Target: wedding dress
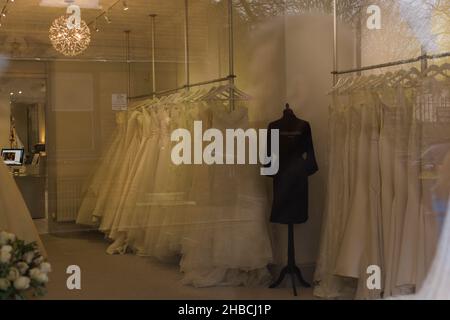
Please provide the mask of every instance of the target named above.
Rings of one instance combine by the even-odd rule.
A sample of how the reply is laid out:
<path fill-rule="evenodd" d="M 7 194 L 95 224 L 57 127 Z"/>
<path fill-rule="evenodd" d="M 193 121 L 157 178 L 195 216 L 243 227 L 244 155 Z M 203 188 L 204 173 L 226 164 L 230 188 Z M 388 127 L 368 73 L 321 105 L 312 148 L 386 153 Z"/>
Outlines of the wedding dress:
<path fill-rule="evenodd" d="M 155 173 L 153 180 L 154 185 L 151 191 L 147 196 L 147 202 L 150 206 L 145 218 L 142 242 L 139 247 L 138 254 L 144 256 L 150 256 L 169 261 L 176 256 L 176 254 L 165 250 L 166 246 L 161 240 L 167 230 L 163 228 L 168 208 L 176 195 L 172 191 L 175 186 L 170 182 L 174 181 L 169 177 L 175 173 L 174 166 L 171 160 L 171 143 L 170 136 L 174 119 L 170 117 L 171 113 L 170 106 L 157 109 L 157 117 L 159 124 L 158 156 Z"/>
<path fill-rule="evenodd" d="M 115 183 L 113 188 L 109 192 L 109 198 L 105 206 L 99 228 L 100 231 L 104 232 L 106 236 L 110 236 L 114 226 L 114 222 L 118 215 L 124 214 L 120 210 L 120 203 L 127 192 L 130 186 L 128 177 L 134 175 L 135 171 L 133 165 L 139 155 L 138 153 L 141 139 L 142 137 L 142 125 L 143 117 L 140 112 L 133 112 L 128 121 L 127 131 L 125 141 L 124 155 L 118 171 L 113 173 L 115 176 Z"/>
<path fill-rule="evenodd" d="M 97 227 L 99 226 L 104 214 L 106 206 L 113 191 L 117 189 L 120 185 L 117 179 L 117 175 L 123 164 L 123 160 L 126 155 L 126 150 L 128 146 L 128 142 L 126 138 L 130 129 L 130 124 L 133 120 L 128 114 L 124 113 L 124 115 L 118 123 L 118 138 L 121 142 L 118 142 L 117 150 L 113 155 L 112 159 L 109 160 L 105 159 L 104 166 L 100 166 L 105 170 L 104 178 L 99 177 L 99 187 L 98 196 L 95 202 L 95 205 L 92 211 L 92 219 Z"/>
<path fill-rule="evenodd" d="M 268 206 L 263 183 L 258 167 L 247 165 L 213 165 L 209 174 L 211 188 L 209 192 L 209 210 L 202 212 L 206 215 L 200 219 L 204 221 L 195 232 L 190 235 L 189 243 L 183 247 L 183 257 L 181 263 L 181 270 L 184 274 L 183 283 L 199 287 L 214 286 L 218 285 L 245 286 L 267 284 L 271 277 L 266 267 L 272 260 L 272 252 L 267 223 Z M 224 134 L 226 129 L 248 128 L 248 110 L 244 107 L 239 107 L 230 113 L 221 106 L 217 106 L 212 109 L 212 127 L 221 130 Z"/>
<path fill-rule="evenodd" d="M 129 194 L 125 202 L 125 209 L 127 213 L 119 223 L 118 231 L 122 236 L 117 240 L 116 247 L 121 248 L 124 244 L 141 255 L 145 250 L 143 248 L 143 239 L 146 231 L 152 228 L 153 222 L 149 217 L 151 214 L 151 208 L 152 204 L 149 197 L 153 191 L 155 182 L 153 178 L 157 169 L 157 164 L 159 153 L 159 136 L 160 132 L 158 115 L 156 109 L 152 108 L 144 111 L 144 118 L 143 141 L 141 155 L 137 164 L 136 172 L 132 181 Z"/>
<path fill-rule="evenodd" d="M 98 221 L 94 217 L 93 213 L 97 203 L 101 190 L 109 189 L 108 186 L 111 182 L 112 175 L 108 176 L 112 168 L 117 168 L 116 159 L 120 158 L 121 146 L 121 142 L 126 130 L 126 113 L 123 112 L 116 115 L 116 123 L 117 127 L 112 142 L 106 150 L 108 150 L 103 157 L 103 159 L 94 174 L 87 189 L 84 194 L 83 199 L 78 212 L 76 223 L 83 225 L 96 225 Z"/>
<path fill-rule="evenodd" d="M 30 214 L 21 193 L 8 169 L 4 163 L 0 160 L 0 181 L 1 185 L 0 192 L 0 231 L 4 231 L 15 234 L 20 240 L 23 240 L 28 243 L 32 242 L 36 242 L 41 254 L 46 257 L 46 251 L 41 241 Z"/>
<path fill-rule="evenodd" d="M 141 194 L 145 183 L 144 179 L 148 179 L 148 177 L 153 175 L 156 156 L 154 147 L 156 146 L 156 134 L 154 117 L 150 111 L 144 109 L 137 118 L 141 120 L 136 124 L 142 127 L 142 136 L 139 134 L 134 136 L 134 139 L 138 139 L 139 144 L 135 156 L 131 159 L 131 163 L 127 169 L 127 174 L 121 194 L 120 200 L 118 204 L 114 218 L 112 221 L 109 236 L 114 242 L 106 251 L 111 254 L 118 253 L 125 253 L 127 248 L 131 245 L 128 235 L 129 232 L 133 232 L 134 227 L 133 222 L 135 209 L 139 200 L 143 198 Z M 147 168 L 151 171 L 146 170 Z"/>
<path fill-rule="evenodd" d="M 354 278 L 359 278 L 361 268 L 362 258 L 365 248 L 365 238 L 367 234 L 368 224 L 368 217 L 369 199 L 368 195 L 370 158 L 366 158 L 370 153 L 370 148 L 371 128 L 368 124 L 371 120 L 371 105 L 370 97 L 364 92 L 359 92 L 353 96 L 353 112 L 354 116 L 352 122 L 353 128 L 352 132 L 355 136 L 354 152 L 355 152 L 353 164 L 355 168 L 352 181 L 353 187 L 350 210 L 344 232 L 344 237 L 341 243 L 336 263 L 336 274 L 342 276 Z"/>
<path fill-rule="evenodd" d="M 315 282 L 314 295 L 325 298 L 350 298 L 354 296 L 354 280 L 349 278 L 340 277 L 334 274 L 338 250 L 343 237 L 349 210 L 345 209 L 349 207 L 350 191 L 350 176 L 349 153 L 350 147 L 351 109 L 352 107 L 350 95 L 333 95 L 333 106 L 330 110 L 330 130 L 329 143 L 330 147 L 329 154 L 328 190 L 327 201 L 321 236 L 319 255 L 316 269 L 314 277 Z"/>

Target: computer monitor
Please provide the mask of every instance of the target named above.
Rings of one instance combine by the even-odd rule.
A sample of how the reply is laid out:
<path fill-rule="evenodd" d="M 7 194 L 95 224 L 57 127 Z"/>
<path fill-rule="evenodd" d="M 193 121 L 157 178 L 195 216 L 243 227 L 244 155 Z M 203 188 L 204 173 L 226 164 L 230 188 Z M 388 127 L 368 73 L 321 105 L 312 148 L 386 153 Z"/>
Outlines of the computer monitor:
<path fill-rule="evenodd" d="M 6 165 L 11 166 L 21 166 L 23 165 L 24 155 L 24 149 L 2 149 L 1 155 L 3 160 Z"/>

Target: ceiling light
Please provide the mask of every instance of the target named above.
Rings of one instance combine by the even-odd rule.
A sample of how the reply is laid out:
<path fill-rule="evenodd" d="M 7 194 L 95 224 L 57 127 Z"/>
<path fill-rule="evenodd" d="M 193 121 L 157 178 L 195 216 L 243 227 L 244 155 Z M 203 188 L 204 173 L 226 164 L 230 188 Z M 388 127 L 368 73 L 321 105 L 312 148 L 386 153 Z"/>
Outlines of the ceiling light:
<path fill-rule="evenodd" d="M 80 28 L 76 28 L 70 29 L 67 26 L 67 20 L 66 16 L 61 16 L 55 20 L 50 28 L 49 32 L 49 36 L 53 46 L 57 51 L 67 56 L 76 56 L 80 54 L 85 51 L 88 47 L 90 43 L 91 39 L 90 30 L 85 21 L 81 20 Z"/>
<path fill-rule="evenodd" d="M 22 94 L 22 91 L 17 92 L 20 94 Z"/>
<path fill-rule="evenodd" d="M 126 1 L 123 1 L 123 10 L 126 11 L 129 9 L 128 5 Z"/>

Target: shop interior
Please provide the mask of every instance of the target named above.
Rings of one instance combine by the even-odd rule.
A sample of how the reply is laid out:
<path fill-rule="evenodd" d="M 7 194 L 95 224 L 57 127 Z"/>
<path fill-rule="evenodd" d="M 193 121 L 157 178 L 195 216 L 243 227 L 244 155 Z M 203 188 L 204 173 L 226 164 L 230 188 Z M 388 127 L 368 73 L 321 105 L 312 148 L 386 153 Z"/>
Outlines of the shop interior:
<path fill-rule="evenodd" d="M 449 65 L 450 1 L 370 0 L 169 0 L 1 0 L 0 7 L 0 148 L 42 239 L 53 268 L 46 299 L 372 299 L 407 296 L 418 292 L 427 282 L 443 230 L 450 187 L 446 164 L 450 163 L 450 69 Z M 318 171 L 309 177 L 308 220 L 290 227 L 283 223 L 271 223 L 273 179 L 259 175 L 259 165 L 198 166 L 175 166 L 170 160 L 171 132 L 181 127 L 192 131 L 194 121 L 203 121 L 204 126 L 266 129 L 270 123 L 282 117 L 288 102 L 290 111 L 310 124 Z M 72 46 L 64 37 L 67 6 L 75 4 L 82 10 L 79 45 Z M 297 283 L 294 297 L 290 274 L 275 288 L 269 288 L 287 263 L 290 244 L 295 244 L 294 257 L 306 283 Z M 83 290 L 66 289 L 66 267 L 77 264 L 83 272 Z M 371 266 L 381 267 L 381 286 L 367 287 Z"/>

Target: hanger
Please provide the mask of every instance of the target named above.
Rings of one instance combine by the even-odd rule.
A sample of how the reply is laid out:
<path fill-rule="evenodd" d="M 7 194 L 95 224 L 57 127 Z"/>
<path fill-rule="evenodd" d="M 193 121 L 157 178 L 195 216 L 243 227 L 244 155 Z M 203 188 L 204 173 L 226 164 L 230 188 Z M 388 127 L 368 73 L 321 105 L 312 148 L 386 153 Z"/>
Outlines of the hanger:
<path fill-rule="evenodd" d="M 450 70 L 450 65 L 449 63 L 445 63 L 439 66 L 435 65 L 431 65 L 430 67 L 426 69 L 422 75 L 425 77 L 435 77 L 439 75 L 443 76 L 444 78 L 449 79 L 450 77 L 446 72 L 449 72 Z"/>
<path fill-rule="evenodd" d="M 352 81 L 346 83 L 339 91 L 340 94 L 345 94 L 352 90 L 356 85 L 362 81 L 362 80 L 366 77 L 361 75 L 361 76 L 352 77 Z"/>
<path fill-rule="evenodd" d="M 422 73 L 416 68 L 414 67 L 407 71 L 403 70 L 402 69 L 399 73 L 397 77 L 395 77 L 391 83 L 392 86 L 395 87 L 403 83 L 412 86 L 416 84 L 417 84 L 418 79 L 422 77 Z M 406 80 L 406 83 L 403 82 Z"/>
<path fill-rule="evenodd" d="M 247 101 L 252 99 L 252 97 L 244 92 L 240 90 L 233 84 L 227 84 L 218 87 L 203 97 L 203 100 L 216 100 L 225 101 L 230 100 L 243 101 Z M 231 92 L 232 96 L 229 96 Z"/>
<path fill-rule="evenodd" d="M 378 78 L 373 81 L 369 84 L 369 88 L 372 89 L 376 89 L 383 86 L 387 86 L 391 78 L 395 76 L 395 73 L 394 73 L 390 71 L 389 72 L 382 74 L 378 75 Z"/>
<path fill-rule="evenodd" d="M 330 94 L 337 90 L 340 86 L 341 87 L 344 82 L 348 81 L 350 77 L 340 77 L 337 82 L 331 89 L 327 94 Z"/>
<path fill-rule="evenodd" d="M 340 90 L 345 87 L 354 80 L 353 77 L 349 77 L 349 76 L 347 77 L 339 78 L 338 82 L 336 84 L 333 88 L 331 92 L 330 93 L 336 92 L 334 93 L 340 94 Z"/>

